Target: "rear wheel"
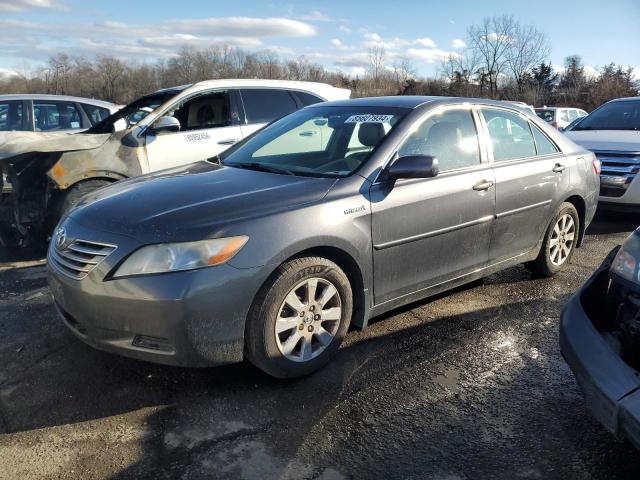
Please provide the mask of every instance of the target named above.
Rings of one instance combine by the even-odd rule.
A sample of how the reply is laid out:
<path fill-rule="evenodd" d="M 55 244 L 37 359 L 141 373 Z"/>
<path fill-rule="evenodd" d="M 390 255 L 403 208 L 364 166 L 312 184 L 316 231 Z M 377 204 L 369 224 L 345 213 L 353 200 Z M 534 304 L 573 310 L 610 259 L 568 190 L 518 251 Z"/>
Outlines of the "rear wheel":
<path fill-rule="evenodd" d="M 335 263 L 320 257 L 304 257 L 287 262 L 280 266 L 258 295 L 251 310 L 247 323 L 246 336 L 246 356 L 255 365 L 276 378 L 290 378 L 306 375 L 322 367 L 335 355 L 349 326 L 353 309 L 351 285 L 345 274 Z"/>
<path fill-rule="evenodd" d="M 545 276 L 552 276 L 569 263 L 575 249 L 578 238 L 579 228 L 579 216 L 573 204 L 566 202 L 561 205 L 558 212 L 549 226 L 546 232 L 542 247 L 540 251 L 537 259 L 527 265 L 529 269 L 535 273 Z"/>

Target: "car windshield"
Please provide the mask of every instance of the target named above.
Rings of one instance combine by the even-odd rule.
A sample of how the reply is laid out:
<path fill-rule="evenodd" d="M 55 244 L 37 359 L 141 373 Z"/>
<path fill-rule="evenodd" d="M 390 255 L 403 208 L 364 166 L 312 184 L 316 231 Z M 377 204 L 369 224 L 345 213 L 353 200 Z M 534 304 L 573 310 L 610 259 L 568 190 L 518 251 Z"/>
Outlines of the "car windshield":
<path fill-rule="evenodd" d="M 118 120 L 125 119 L 128 128 L 136 124 L 161 105 L 176 95 L 176 91 L 165 91 L 158 93 L 142 97 L 124 107 L 118 111 L 99 122 L 85 132 L 90 134 L 113 133 L 114 129 L 114 125 Z"/>
<path fill-rule="evenodd" d="M 293 175 L 339 177 L 347 176 L 357 170 L 371 155 L 374 150 L 397 124 L 410 110 L 405 108 L 352 106 L 346 107 L 318 106 L 300 110 L 275 122 L 248 139 L 220 155 L 220 160 L 224 165 Z"/>
<path fill-rule="evenodd" d="M 591 130 L 640 130 L 640 100 L 633 100 L 631 101 L 618 101 L 607 103 L 584 118 L 570 130 L 574 131 Z"/>
<path fill-rule="evenodd" d="M 549 123 L 553 122 L 555 118 L 555 110 L 536 110 L 536 115 L 545 121 Z"/>

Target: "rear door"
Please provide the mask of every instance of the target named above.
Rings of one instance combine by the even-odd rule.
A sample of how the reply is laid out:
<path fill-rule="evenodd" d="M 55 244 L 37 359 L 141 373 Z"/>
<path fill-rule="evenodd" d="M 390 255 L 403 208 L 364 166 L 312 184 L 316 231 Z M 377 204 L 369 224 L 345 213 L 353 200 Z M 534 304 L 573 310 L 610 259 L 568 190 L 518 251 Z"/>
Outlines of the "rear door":
<path fill-rule="evenodd" d="M 158 170 L 191 163 L 213 157 L 225 150 L 242 138 L 237 107 L 235 100 L 235 92 L 227 90 L 215 90 L 200 93 L 181 100 L 164 112 L 163 116 L 172 116 L 178 119 L 181 127 L 179 132 L 162 132 L 156 133 L 150 128 L 145 138 L 148 161 L 150 171 Z"/>
<path fill-rule="evenodd" d="M 459 106 L 432 113 L 416 124 L 416 128 L 399 147 L 397 155 L 432 155 L 439 159 L 440 172 L 435 178 L 421 179 L 403 179 L 392 182 L 379 182 L 371 187 L 372 230 L 374 271 L 374 294 L 377 305 L 436 285 L 469 273 L 486 265 L 495 206 L 494 180 L 491 165 L 481 157 L 476 124 L 477 118 L 469 107 Z"/>
<path fill-rule="evenodd" d="M 243 138 L 253 133 L 272 121 L 294 112 L 299 108 L 296 100 L 290 91 L 282 89 L 252 88 L 240 89 L 240 94 L 244 108 L 244 114 L 245 120 L 242 126 L 242 132 Z"/>
<path fill-rule="evenodd" d="M 490 264 L 518 256 L 534 248 L 551 219 L 553 205 L 560 194 L 568 188 L 569 180 L 569 170 L 563 155 L 555 144 L 539 129 L 522 114 L 510 110 L 494 107 L 481 107 L 480 110 L 489 141 L 489 155 L 492 157 L 496 183 L 496 217 L 493 230 L 489 255 Z"/>

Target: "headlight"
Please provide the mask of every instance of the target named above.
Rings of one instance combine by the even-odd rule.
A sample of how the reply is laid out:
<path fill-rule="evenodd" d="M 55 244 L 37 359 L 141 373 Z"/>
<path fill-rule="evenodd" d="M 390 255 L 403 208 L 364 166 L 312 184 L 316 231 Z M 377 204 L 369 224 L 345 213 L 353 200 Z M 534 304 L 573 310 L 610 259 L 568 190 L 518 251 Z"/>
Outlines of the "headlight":
<path fill-rule="evenodd" d="M 247 235 L 225 238 L 211 239 L 200 241 L 150 245 L 143 247 L 131 254 L 117 270 L 114 277 L 119 277 L 176 271 L 182 271 L 223 264 L 232 258 L 245 244 L 248 239 Z"/>
<path fill-rule="evenodd" d="M 613 273 L 625 279 L 635 283 L 640 283 L 640 271 L 638 271 L 638 256 L 640 256 L 640 237 L 637 232 L 633 232 L 623 244 L 616 255 L 611 265 L 610 270 Z"/>

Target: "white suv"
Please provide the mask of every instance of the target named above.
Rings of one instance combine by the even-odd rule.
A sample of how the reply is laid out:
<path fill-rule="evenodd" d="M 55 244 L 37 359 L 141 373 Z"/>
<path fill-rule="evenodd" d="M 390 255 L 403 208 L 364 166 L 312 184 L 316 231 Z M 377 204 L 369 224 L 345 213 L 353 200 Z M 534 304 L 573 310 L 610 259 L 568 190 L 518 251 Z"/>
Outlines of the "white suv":
<path fill-rule="evenodd" d="M 544 107 L 542 108 L 536 108 L 535 113 L 542 119 L 557 129 L 562 130 L 575 120 L 588 115 L 586 111 L 577 108 L 559 107 Z"/>
<path fill-rule="evenodd" d="M 601 162 L 601 172 L 600 205 L 621 208 L 628 206 L 636 207 L 640 206 L 640 181 L 637 177 L 640 170 L 640 97 L 619 98 L 608 102 L 571 127 L 565 133 L 572 141 L 594 152 Z"/>

